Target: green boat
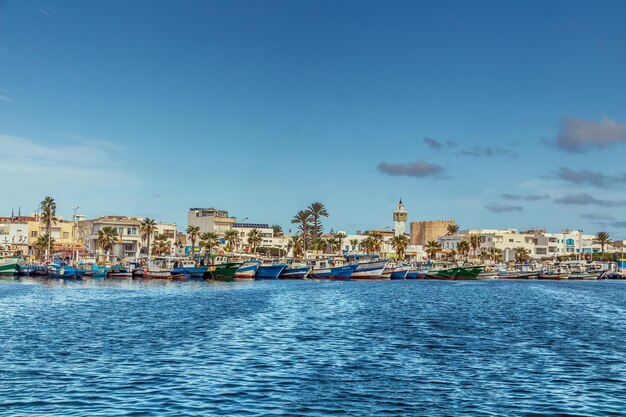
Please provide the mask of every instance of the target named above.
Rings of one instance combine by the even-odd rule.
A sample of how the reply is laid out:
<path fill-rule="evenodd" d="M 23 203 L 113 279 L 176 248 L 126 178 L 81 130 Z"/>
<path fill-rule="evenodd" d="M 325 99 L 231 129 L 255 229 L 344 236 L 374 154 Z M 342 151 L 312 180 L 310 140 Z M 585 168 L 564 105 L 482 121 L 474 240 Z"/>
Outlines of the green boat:
<path fill-rule="evenodd" d="M 443 279 L 466 280 L 470 280 L 479 279 L 479 275 L 485 267 L 483 266 L 475 266 L 471 267 L 458 267 L 439 270 L 430 271 L 427 275 L 428 278 L 435 279 Z"/>
<path fill-rule="evenodd" d="M 0 275 L 18 275 L 20 267 L 17 259 L 11 258 L 7 259 L 0 259 Z"/>
<path fill-rule="evenodd" d="M 204 275 L 204 278 L 211 280 L 230 281 L 234 281 L 234 277 L 237 270 L 244 263 L 234 263 L 225 263 L 214 265 L 209 266 L 207 270 Z"/>

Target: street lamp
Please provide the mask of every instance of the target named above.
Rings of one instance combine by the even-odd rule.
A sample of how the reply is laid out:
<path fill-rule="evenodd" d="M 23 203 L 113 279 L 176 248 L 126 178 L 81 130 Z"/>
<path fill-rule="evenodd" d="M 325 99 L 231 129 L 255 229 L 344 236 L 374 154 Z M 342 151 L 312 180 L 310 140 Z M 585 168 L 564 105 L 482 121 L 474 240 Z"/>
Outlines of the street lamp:
<path fill-rule="evenodd" d="M 72 257 L 74 261 L 74 265 L 76 263 L 77 259 L 77 254 L 75 250 L 75 233 L 76 229 L 77 221 L 76 213 L 79 206 L 76 206 L 73 210 L 73 223 L 74 221 L 72 228 Z"/>

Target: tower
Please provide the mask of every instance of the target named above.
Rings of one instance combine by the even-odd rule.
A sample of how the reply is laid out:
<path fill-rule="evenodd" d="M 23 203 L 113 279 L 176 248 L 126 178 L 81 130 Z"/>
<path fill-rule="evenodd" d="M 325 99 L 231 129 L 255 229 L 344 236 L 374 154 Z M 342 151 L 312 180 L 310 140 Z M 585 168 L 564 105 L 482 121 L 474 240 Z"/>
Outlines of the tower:
<path fill-rule="evenodd" d="M 407 212 L 405 209 L 401 199 L 400 200 L 393 214 L 394 226 L 395 236 L 399 236 L 406 233 L 406 228 Z"/>

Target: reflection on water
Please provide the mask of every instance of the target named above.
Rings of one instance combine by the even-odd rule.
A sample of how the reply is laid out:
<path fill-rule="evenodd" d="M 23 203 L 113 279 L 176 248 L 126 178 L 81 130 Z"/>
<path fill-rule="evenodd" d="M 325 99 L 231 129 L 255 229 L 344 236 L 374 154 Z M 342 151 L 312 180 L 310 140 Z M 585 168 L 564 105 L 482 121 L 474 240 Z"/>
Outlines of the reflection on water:
<path fill-rule="evenodd" d="M 358 282 L 254 281 L 210 284 L 204 281 L 173 282 L 168 280 L 53 280 L 30 278 L 16 280 L 4 278 L 0 283 L 0 325 L 3 331 L 0 364 L 0 414 L 15 415 L 294 415 L 325 416 L 332 413 L 356 415 L 602 415 L 622 413 L 626 408 L 626 349 L 626 284 L 621 282 L 449 282 L 427 281 Z"/>

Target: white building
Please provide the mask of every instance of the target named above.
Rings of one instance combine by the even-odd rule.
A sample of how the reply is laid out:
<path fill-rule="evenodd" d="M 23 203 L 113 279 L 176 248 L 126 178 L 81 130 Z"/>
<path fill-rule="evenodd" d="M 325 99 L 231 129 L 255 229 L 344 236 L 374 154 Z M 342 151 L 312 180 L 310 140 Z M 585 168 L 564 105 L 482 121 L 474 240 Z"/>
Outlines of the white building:
<path fill-rule="evenodd" d="M 13 219 L 0 219 L 0 250 L 11 250 L 20 251 L 24 254 L 28 253 L 28 245 L 29 241 L 28 234 L 29 230 L 27 221 L 17 222 Z"/>
<path fill-rule="evenodd" d="M 213 208 L 190 208 L 188 212 L 188 226 L 195 226 L 200 228 L 200 234 L 207 232 L 213 232 L 223 236 L 224 233 L 232 229 L 233 225 L 236 221 L 236 217 L 229 217 L 227 210 L 220 210 Z"/>

